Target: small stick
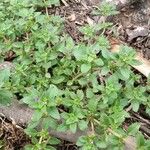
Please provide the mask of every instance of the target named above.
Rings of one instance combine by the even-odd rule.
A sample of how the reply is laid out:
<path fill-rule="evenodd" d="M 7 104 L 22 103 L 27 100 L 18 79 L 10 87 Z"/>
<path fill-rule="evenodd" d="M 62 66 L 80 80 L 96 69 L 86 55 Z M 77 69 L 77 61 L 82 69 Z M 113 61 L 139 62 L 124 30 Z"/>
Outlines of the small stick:
<path fill-rule="evenodd" d="M 63 4 L 67 7 L 69 6 L 67 2 L 65 0 L 61 0 Z"/>

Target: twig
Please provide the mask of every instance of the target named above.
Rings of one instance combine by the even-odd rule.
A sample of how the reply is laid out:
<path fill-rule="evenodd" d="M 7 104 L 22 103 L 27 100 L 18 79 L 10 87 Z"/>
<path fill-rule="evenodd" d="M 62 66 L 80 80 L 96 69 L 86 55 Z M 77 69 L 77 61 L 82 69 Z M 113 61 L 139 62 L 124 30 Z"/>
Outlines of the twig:
<path fill-rule="evenodd" d="M 76 75 L 72 80 L 72 82 L 73 82 L 80 77 L 84 75 L 83 73 L 80 73 Z"/>
<path fill-rule="evenodd" d="M 150 136 L 150 129 L 145 126 L 141 125 L 140 127 L 140 131 L 141 130 L 149 136 Z"/>
<path fill-rule="evenodd" d="M 150 126 L 150 122 L 147 120 L 143 118 L 139 115 L 133 112 L 131 112 L 132 114 L 144 122 Z"/>
<path fill-rule="evenodd" d="M 67 7 L 70 5 L 64 0 L 61 0 L 63 4 Z"/>
<path fill-rule="evenodd" d="M 130 105 L 124 110 L 127 112 L 128 112 L 132 109 L 132 105 Z"/>

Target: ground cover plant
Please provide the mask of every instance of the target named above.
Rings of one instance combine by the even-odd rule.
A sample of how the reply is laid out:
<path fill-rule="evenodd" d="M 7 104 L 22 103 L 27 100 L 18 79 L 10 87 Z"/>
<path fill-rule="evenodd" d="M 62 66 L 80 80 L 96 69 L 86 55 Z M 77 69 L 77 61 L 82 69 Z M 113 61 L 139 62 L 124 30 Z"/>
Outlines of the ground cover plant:
<path fill-rule="evenodd" d="M 26 145 L 25 150 L 53 150 L 61 141 L 55 137 L 49 135 L 48 130 L 50 128 L 59 131 L 65 132 L 69 130 L 74 134 L 79 129 L 82 131 L 91 130 L 91 134 L 85 136 L 81 136 L 76 143 L 79 148 L 83 150 L 94 150 L 101 149 L 122 150 L 124 146 L 124 139 L 130 135 L 136 136 L 138 150 L 150 149 L 150 141 L 145 138 L 139 131 L 140 125 L 136 123 L 131 124 L 127 130 L 123 129 L 123 123 L 125 119 L 130 118 L 130 113 L 125 109 L 129 107 L 135 112 L 139 111 L 140 105 L 144 105 L 147 113 L 150 114 L 150 97 L 148 92 L 150 88 L 148 80 L 146 85 L 140 85 L 141 75 L 135 74 L 130 65 L 140 65 L 135 59 L 135 51 L 130 47 L 122 45 L 120 52 L 116 54 L 112 54 L 109 50 L 111 47 L 109 40 L 103 32 L 113 24 L 105 22 L 95 25 L 86 25 L 80 28 L 82 38 L 80 42 L 75 42 L 64 30 L 64 18 L 56 15 L 49 14 L 48 7 L 55 7 L 60 5 L 60 0 L 45 0 L 41 1 L 37 0 L 3 0 L 0 4 L 0 59 L 1 63 L 9 60 L 14 65 L 0 70 L 0 93 L 1 97 L 0 101 L 1 105 L 12 103 L 12 99 L 16 98 L 22 103 L 24 103 L 35 110 L 31 122 L 25 130 L 26 134 L 30 136 L 32 144 Z M 107 3 L 103 3 L 100 7 L 96 8 L 92 13 L 95 15 L 100 15 L 107 16 L 117 14 L 115 7 Z M 36 130 L 40 123 L 41 130 Z"/>

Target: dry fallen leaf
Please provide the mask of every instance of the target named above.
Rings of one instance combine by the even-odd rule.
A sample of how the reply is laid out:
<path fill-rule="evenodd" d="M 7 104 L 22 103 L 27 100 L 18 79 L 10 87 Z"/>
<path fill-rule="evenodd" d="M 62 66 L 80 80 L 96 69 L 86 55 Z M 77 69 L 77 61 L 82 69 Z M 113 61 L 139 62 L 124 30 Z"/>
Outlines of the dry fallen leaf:
<path fill-rule="evenodd" d="M 87 15 L 87 23 L 90 25 L 94 25 L 94 24 L 93 20 L 89 17 Z"/>
<path fill-rule="evenodd" d="M 127 29 L 126 28 L 126 32 L 128 36 L 128 40 L 129 42 L 133 40 L 134 38 L 147 36 L 149 34 L 149 30 L 148 27 L 143 27 L 139 26 L 133 30 Z"/>
<path fill-rule="evenodd" d="M 69 22 L 70 20 L 71 22 L 76 20 L 76 17 L 74 13 L 72 14 L 68 17 Z"/>

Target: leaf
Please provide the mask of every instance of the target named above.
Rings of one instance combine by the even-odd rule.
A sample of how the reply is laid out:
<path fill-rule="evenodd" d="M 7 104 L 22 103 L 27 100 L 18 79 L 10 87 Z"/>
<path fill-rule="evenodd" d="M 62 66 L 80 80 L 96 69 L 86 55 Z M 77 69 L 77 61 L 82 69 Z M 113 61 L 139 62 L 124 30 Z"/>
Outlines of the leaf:
<path fill-rule="evenodd" d="M 33 88 L 29 88 L 28 90 L 27 88 L 28 92 L 31 92 L 29 93 L 31 94 L 25 95 L 21 101 L 27 104 L 32 108 L 36 108 L 36 107 L 35 103 L 39 101 L 40 99 L 39 95 L 40 95 L 39 91 Z"/>
<path fill-rule="evenodd" d="M 102 49 L 102 56 L 107 59 L 111 57 L 111 52 L 106 49 Z"/>
<path fill-rule="evenodd" d="M 54 119 L 50 117 L 46 117 L 48 118 L 44 118 L 42 124 L 43 128 L 47 130 L 49 127 L 53 129 L 56 129 L 58 125 L 57 126 L 57 121 Z"/>
<path fill-rule="evenodd" d="M 81 67 L 81 72 L 83 73 L 87 73 L 91 68 L 91 64 L 82 64 Z"/>
<path fill-rule="evenodd" d="M 141 133 L 137 135 L 136 138 L 137 148 L 141 148 L 140 147 L 145 145 L 145 142 L 144 137 Z"/>
<path fill-rule="evenodd" d="M 139 103 L 137 102 L 132 102 L 131 105 L 133 109 L 133 111 L 137 112 L 139 108 Z"/>
<path fill-rule="evenodd" d="M 44 150 L 58 150 L 54 147 L 49 145 L 46 145 L 46 149 L 45 147 Z"/>
<path fill-rule="evenodd" d="M 25 148 L 23 149 L 28 150 L 32 150 L 33 149 L 33 145 L 25 145 Z"/>
<path fill-rule="evenodd" d="M 5 69 L 0 69 L 0 84 L 2 84 L 4 82 L 8 81 L 10 74 L 10 69 L 8 68 L 3 68 Z M 5 65 L 5 64 L 4 63 L 4 65 Z M 6 63 L 6 65 L 7 65 L 7 64 Z"/>
<path fill-rule="evenodd" d="M 56 76 L 51 79 L 51 80 L 53 84 L 58 84 L 62 83 L 65 79 L 65 77 L 63 76 Z"/>
<path fill-rule="evenodd" d="M 86 92 L 86 96 L 87 98 L 91 98 L 94 97 L 94 94 L 91 88 L 87 88 Z"/>
<path fill-rule="evenodd" d="M 72 113 L 73 114 L 69 114 L 69 116 L 66 121 L 67 126 L 68 125 L 73 124 L 77 122 L 78 122 L 78 120 L 77 115 L 76 115 Z"/>
<path fill-rule="evenodd" d="M 86 60 L 87 56 L 87 47 L 84 45 L 80 45 L 78 46 L 74 49 L 73 54 L 75 56 L 76 60 L 79 60 L 77 61 L 82 60 Z"/>
<path fill-rule="evenodd" d="M 88 84 L 88 82 L 86 78 L 83 77 L 78 80 L 78 81 L 81 86 L 86 86 L 84 85 Z"/>
<path fill-rule="evenodd" d="M 79 137 L 76 143 L 77 146 L 82 146 L 86 141 L 86 137 L 84 136 L 80 136 L 82 137 Z"/>
<path fill-rule="evenodd" d="M 150 108 L 147 108 L 146 111 L 147 114 L 150 115 Z"/>
<path fill-rule="evenodd" d="M 74 83 L 73 82 L 72 80 L 68 80 L 67 85 L 70 86 Z"/>
<path fill-rule="evenodd" d="M 93 98 L 89 99 L 89 100 L 87 105 L 89 110 L 93 112 L 95 112 L 97 110 L 98 102 L 97 100 L 93 100 Z"/>
<path fill-rule="evenodd" d="M 46 95 L 48 95 L 50 99 L 52 99 L 56 97 L 57 95 L 58 97 L 59 92 L 58 88 L 54 85 L 52 84 L 48 87 L 50 88 L 46 91 Z"/>
<path fill-rule="evenodd" d="M 110 3 L 106 1 L 103 1 L 100 6 L 98 10 L 101 15 L 103 16 L 107 16 L 107 17 L 111 15 L 115 15 L 119 12 L 116 11 L 116 5 L 114 3 Z"/>
<path fill-rule="evenodd" d="M 129 135 L 136 135 L 138 133 L 140 126 L 140 124 L 138 123 L 134 123 L 129 126 L 127 131 Z"/>
<path fill-rule="evenodd" d="M 45 77 L 50 79 L 51 77 L 50 73 L 46 73 L 45 76 Z"/>
<path fill-rule="evenodd" d="M 77 90 L 77 95 L 81 101 L 84 97 L 84 94 L 82 90 Z"/>
<path fill-rule="evenodd" d="M 51 52 L 49 58 L 49 60 L 53 60 L 57 58 L 58 56 L 59 55 L 55 52 Z"/>
<path fill-rule="evenodd" d="M 64 123 L 62 124 L 61 124 L 57 127 L 57 131 L 62 132 L 68 131 L 67 130 L 68 128 L 67 127 Z"/>
<path fill-rule="evenodd" d="M 129 79 L 130 75 L 130 71 L 129 68 L 122 68 L 124 67 L 120 68 L 120 71 L 122 75 L 125 79 Z"/>
<path fill-rule="evenodd" d="M 75 124 L 70 124 L 70 126 L 69 127 L 72 133 L 75 133 L 77 129 L 77 123 L 73 123 Z"/>
<path fill-rule="evenodd" d="M 109 73 L 110 69 L 108 67 L 104 66 L 103 68 L 102 66 L 101 75 L 107 75 Z"/>
<path fill-rule="evenodd" d="M 93 62 L 98 66 L 103 66 L 104 65 L 104 61 L 103 63 L 102 59 L 98 58 L 100 59 L 97 59 Z"/>
<path fill-rule="evenodd" d="M 59 0 L 48 0 L 47 3 L 47 4 L 51 6 L 52 5 L 59 6 L 60 2 Z"/>
<path fill-rule="evenodd" d="M 35 136 L 37 136 L 38 131 L 36 129 L 32 128 L 29 128 L 29 127 L 25 129 L 24 130 L 26 134 L 34 137 Z"/>
<path fill-rule="evenodd" d="M 12 99 L 13 95 L 11 92 L 4 89 L 0 89 L 0 105 L 6 105 L 10 103 Z"/>
<path fill-rule="evenodd" d="M 104 141 L 98 141 L 97 143 L 96 141 L 96 146 L 99 148 L 103 149 L 107 147 L 107 143 Z"/>
<path fill-rule="evenodd" d="M 49 143 L 49 144 L 54 145 L 60 144 L 60 140 L 54 137 L 51 137 Z"/>
<path fill-rule="evenodd" d="M 103 36 L 99 36 L 98 41 L 100 48 L 103 52 L 103 53 L 107 53 L 108 54 L 109 53 L 110 54 L 108 50 L 110 48 L 110 44 L 108 40 L 105 36 L 101 35 Z M 106 58 L 104 57 L 105 55 L 102 57 Z M 106 56 L 107 56 L 108 55 L 106 55 Z"/>
<path fill-rule="evenodd" d="M 130 65 L 137 66 L 142 65 L 142 62 L 138 61 L 140 60 L 134 59 L 130 62 Z"/>
<path fill-rule="evenodd" d="M 57 107 L 49 107 L 51 108 L 47 108 L 49 109 L 47 110 L 49 115 L 55 119 L 59 119 L 58 120 L 60 119 L 60 115 L 58 111 Z"/>
<path fill-rule="evenodd" d="M 88 122 L 83 120 L 81 120 L 81 122 L 80 120 L 78 124 L 79 128 L 79 129 L 83 131 L 83 130 L 87 129 L 88 125 Z"/>
<path fill-rule="evenodd" d="M 32 129 L 36 128 L 39 124 L 39 121 L 32 121 L 28 124 L 28 128 Z"/>
<path fill-rule="evenodd" d="M 43 116 L 43 112 L 39 110 L 35 110 L 33 114 L 31 119 L 32 119 L 33 122 L 39 121 L 42 117 Z"/>

